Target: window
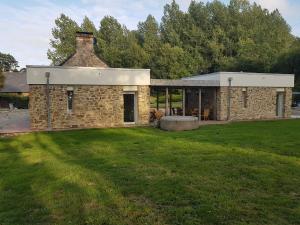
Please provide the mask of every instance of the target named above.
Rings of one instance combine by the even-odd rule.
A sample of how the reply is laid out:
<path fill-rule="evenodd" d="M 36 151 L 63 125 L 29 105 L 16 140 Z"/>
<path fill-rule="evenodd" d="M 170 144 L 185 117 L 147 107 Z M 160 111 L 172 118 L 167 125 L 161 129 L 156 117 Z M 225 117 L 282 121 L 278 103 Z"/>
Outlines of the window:
<path fill-rule="evenodd" d="M 248 98 L 247 89 L 245 88 L 243 88 L 242 93 L 243 107 L 246 108 L 247 108 L 247 102 Z"/>
<path fill-rule="evenodd" d="M 68 106 L 68 111 L 72 111 L 73 107 L 73 98 L 74 94 L 73 90 L 68 90 L 67 93 L 67 101 L 68 105 L 67 108 Z"/>

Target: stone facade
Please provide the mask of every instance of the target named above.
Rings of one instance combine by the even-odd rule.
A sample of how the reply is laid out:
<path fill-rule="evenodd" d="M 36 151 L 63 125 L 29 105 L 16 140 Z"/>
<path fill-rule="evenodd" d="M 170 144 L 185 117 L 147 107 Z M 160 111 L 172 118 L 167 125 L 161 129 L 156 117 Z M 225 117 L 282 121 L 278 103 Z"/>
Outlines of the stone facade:
<path fill-rule="evenodd" d="M 80 85 L 72 85 L 74 94 L 73 101 L 73 107 L 72 111 L 68 111 L 67 106 L 67 88 L 70 86 L 64 85 L 50 85 L 50 97 L 51 123 L 52 129 L 86 128 L 105 127 L 117 127 L 124 126 L 124 117 L 123 86 L 102 86 Z M 29 109 L 31 120 L 31 128 L 34 130 L 43 130 L 47 128 L 47 116 L 46 85 L 30 85 L 30 96 Z M 136 93 L 137 99 L 137 108 L 138 118 L 135 124 L 142 125 L 149 124 L 150 93 L 149 86 L 139 86 Z"/>
<path fill-rule="evenodd" d="M 273 119 L 278 118 L 276 114 L 276 104 L 277 94 L 278 88 L 262 87 L 250 87 L 246 88 L 238 87 L 231 87 L 231 98 L 230 103 L 231 107 L 230 114 L 230 120 L 245 120 L 268 119 Z M 217 120 L 227 120 L 228 115 L 228 99 L 229 87 L 221 87 L 217 89 Z M 292 88 L 284 88 L 284 94 L 285 98 L 284 103 L 285 104 L 284 111 L 284 118 L 288 118 L 291 116 Z M 242 90 L 246 91 L 246 108 L 245 105 L 245 97 Z"/>

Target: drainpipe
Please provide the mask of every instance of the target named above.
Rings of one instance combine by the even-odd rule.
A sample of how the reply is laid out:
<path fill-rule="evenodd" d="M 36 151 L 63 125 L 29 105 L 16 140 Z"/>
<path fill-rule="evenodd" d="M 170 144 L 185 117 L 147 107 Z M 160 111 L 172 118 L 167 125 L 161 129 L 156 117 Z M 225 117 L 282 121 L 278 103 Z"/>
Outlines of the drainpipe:
<path fill-rule="evenodd" d="M 228 120 L 232 119 L 230 118 L 231 114 L 230 116 L 231 110 L 231 94 L 232 82 L 233 78 L 231 77 L 229 77 L 228 80 L 229 85 L 228 86 L 228 93 L 227 106 L 228 104 L 227 109 L 227 120 Z"/>
<path fill-rule="evenodd" d="M 46 72 L 45 74 L 46 80 L 46 96 L 47 118 L 47 130 L 51 130 L 52 129 L 51 126 L 51 118 L 50 101 L 50 91 L 49 84 L 50 72 Z"/>

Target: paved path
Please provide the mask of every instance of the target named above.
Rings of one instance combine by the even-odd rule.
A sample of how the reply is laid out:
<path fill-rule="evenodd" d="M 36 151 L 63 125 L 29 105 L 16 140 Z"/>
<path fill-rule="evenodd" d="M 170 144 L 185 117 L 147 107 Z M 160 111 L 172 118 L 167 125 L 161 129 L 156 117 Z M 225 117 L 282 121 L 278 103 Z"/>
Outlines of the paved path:
<path fill-rule="evenodd" d="M 30 131 L 29 115 L 28 110 L 14 110 L 10 111 L 6 110 L 4 111 L 0 110 L 0 133 L 4 133 L 21 132 L 25 132 Z"/>
<path fill-rule="evenodd" d="M 7 133 L 24 132 L 28 132 L 30 131 L 30 127 L 29 116 L 28 110 L 15 110 L 11 111 L 5 110 L 0 110 L 0 133 Z M 214 124 L 220 124 L 229 123 L 226 121 L 201 121 L 199 122 L 200 126 Z M 296 107 L 298 108 L 293 108 L 292 118 L 300 118 L 300 107 Z"/>
<path fill-rule="evenodd" d="M 292 109 L 292 118 L 300 118 L 300 107 L 296 107 Z"/>

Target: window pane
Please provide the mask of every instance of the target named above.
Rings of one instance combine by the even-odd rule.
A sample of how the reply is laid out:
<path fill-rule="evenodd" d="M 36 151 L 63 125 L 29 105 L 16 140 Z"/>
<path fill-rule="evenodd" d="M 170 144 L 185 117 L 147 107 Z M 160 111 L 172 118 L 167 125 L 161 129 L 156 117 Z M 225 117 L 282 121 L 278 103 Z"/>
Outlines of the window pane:
<path fill-rule="evenodd" d="M 68 99 L 68 110 L 72 110 L 73 106 L 73 91 L 67 91 Z"/>

